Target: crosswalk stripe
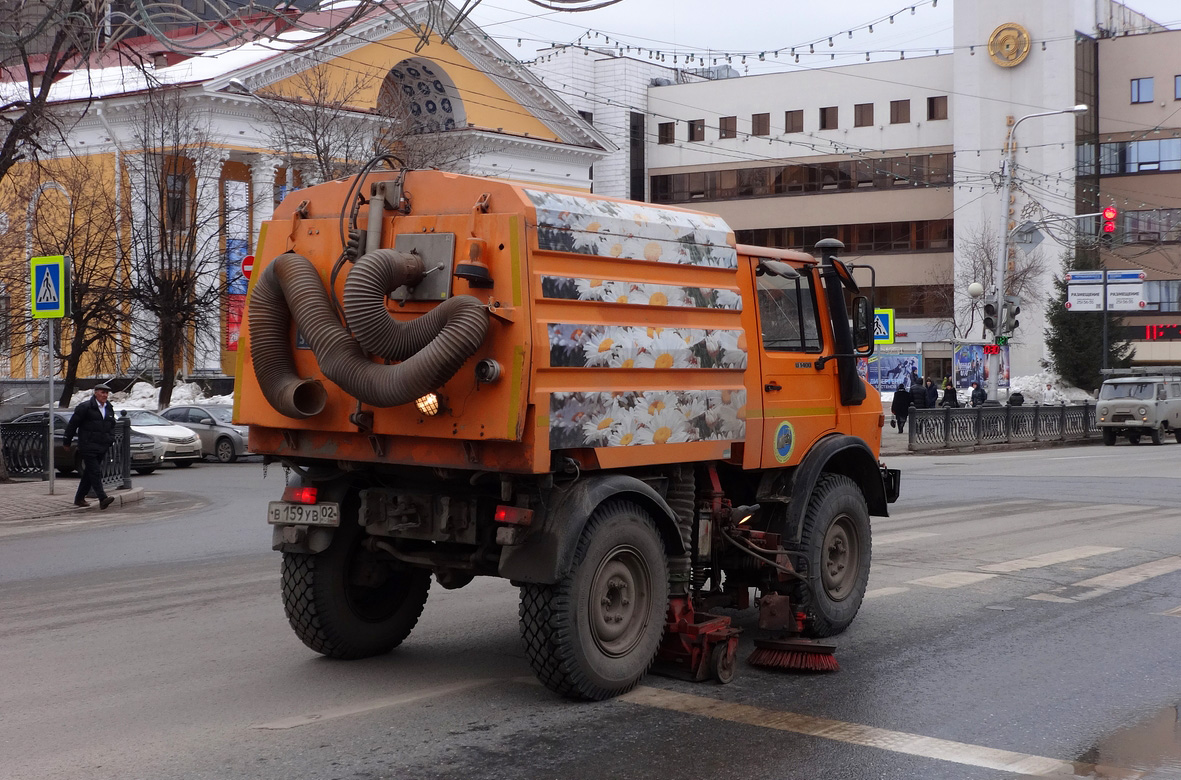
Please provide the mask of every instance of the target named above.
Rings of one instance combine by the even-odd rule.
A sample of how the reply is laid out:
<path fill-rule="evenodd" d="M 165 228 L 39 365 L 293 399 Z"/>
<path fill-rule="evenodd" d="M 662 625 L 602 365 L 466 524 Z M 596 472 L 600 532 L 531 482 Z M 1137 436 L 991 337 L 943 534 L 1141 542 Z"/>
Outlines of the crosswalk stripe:
<path fill-rule="evenodd" d="M 909 581 L 909 584 L 914 584 L 944 589 L 956 588 L 981 582 L 997 576 L 998 575 L 975 572 L 947 572 L 942 574 L 926 577 Z"/>
<path fill-rule="evenodd" d="M 1181 606 L 1166 611 L 1160 614 L 1167 616 L 1172 616 L 1181 617 Z"/>
<path fill-rule="evenodd" d="M 993 748 L 859 724 L 730 702 L 708 697 L 642 686 L 618 698 L 624 702 L 691 715 L 826 739 L 849 744 L 871 747 L 891 752 L 995 770 L 1013 775 L 1062 778 L 1094 776 L 1097 768 L 1093 765 Z M 1113 767 L 1104 767 L 1105 777 L 1130 779 L 1142 776 L 1141 772 Z"/>
<path fill-rule="evenodd" d="M 902 531 L 878 534 L 873 537 L 873 544 L 875 547 L 920 539 L 938 535 L 932 532 Z"/>
<path fill-rule="evenodd" d="M 1047 593 L 1036 594 L 1026 597 L 1034 600 L 1051 601 L 1063 603 L 1082 601 L 1105 595 L 1119 589 L 1129 587 L 1153 578 L 1181 570 L 1181 556 L 1173 556 L 1157 560 L 1083 580 L 1066 587 L 1055 589 Z M 1075 589 L 1084 589 L 1067 596 L 1061 594 Z"/>
<path fill-rule="evenodd" d="M 1124 548 L 1095 546 L 1083 546 L 1028 557 L 979 567 L 979 571 L 999 573 L 1009 573 L 1047 566 L 1118 551 Z"/>
<path fill-rule="evenodd" d="M 863 599 L 866 600 L 902 593 L 910 589 L 903 587 L 884 587 L 875 589 L 869 590 L 864 594 Z"/>

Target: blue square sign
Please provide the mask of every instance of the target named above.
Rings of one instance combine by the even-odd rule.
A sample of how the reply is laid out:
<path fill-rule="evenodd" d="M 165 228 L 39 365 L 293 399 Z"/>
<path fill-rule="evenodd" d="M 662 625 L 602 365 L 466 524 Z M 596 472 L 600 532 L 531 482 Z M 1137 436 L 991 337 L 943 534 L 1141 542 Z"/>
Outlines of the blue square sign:
<path fill-rule="evenodd" d="M 40 319 L 65 317 L 67 310 L 69 293 L 68 288 L 68 269 L 66 256 L 49 256 L 33 257 L 30 261 L 31 293 L 32 317 Z"/>

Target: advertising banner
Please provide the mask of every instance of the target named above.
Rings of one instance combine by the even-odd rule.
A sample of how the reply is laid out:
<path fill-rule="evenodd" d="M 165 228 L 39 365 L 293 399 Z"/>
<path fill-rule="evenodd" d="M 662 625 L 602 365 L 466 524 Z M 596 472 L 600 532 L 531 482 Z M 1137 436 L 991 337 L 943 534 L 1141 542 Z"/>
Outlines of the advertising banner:
<path fill-rule="evenodd" d="M 988 367 L 989 356 L 984 353 L 984 346 L 976 344 L 962 344 L 955 347 L 953 357 L 956 387 L 960 389 L 968 389 L 973 381 L 977 382 L 982 386 L 986 385 L 989 379 Z M 999 347 L 1000 372 L 998 386 L 1004 388 L 1009 387 L 1010 372 L 1009 367 L 1009 346 Z"/>
<path fill-rule="evenodd" d="M 921 363 L 921 356 L 917 354 L 886 354 L 868 357 L 867 374 L 867 380 L 880 391 L 888 391 L 896 389 L 899 383 L 909 386 L 909 376 L 913 371 L 917 371 Z"/>
<path fill-rule="evenodd" d="M 227 304 L 226 315 L 226 337 L 225 350 L 230 351 L 237 351 L 245 299 L 246 295 L 226 295 Z"/>

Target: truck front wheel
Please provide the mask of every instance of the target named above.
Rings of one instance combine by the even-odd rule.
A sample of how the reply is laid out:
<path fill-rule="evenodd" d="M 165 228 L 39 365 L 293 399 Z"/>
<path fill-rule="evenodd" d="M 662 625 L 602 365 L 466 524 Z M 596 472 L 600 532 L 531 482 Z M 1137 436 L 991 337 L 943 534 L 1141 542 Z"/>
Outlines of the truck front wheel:
<path fill-rule="evenodd" d="M 284 606 L 290 625 L 306 646 L 319 653 L 336 659 L 357 659 L 387 653 L 402 642 L 412 631 L 425 605 L 430 584 L 430 571 L 405 567 L 387 556 L 366 549 L 362 544 L 364 536 L 361 526 L 348 523 L 347 514 L 328 549 L 318 554 L 284 553 L 282 569 L 282 592 Z"/>
<path fill-rule="evenodd" d="M 573 698 L 601 701 L 633 689 L 652 664 L 664 632 L 669 593 L 668 565 L 663 543 L 651 517 L 640 508 L 625 502 L 608 502 L 595 511 L 582 532 L 570 572 L 554 585 L 525 584 L 521 589 L 519 618 L 527 656 L 540 681 L 554 692 Z"/>
<path fill-rule="evenodd" d="M 800 549 L 806 561 L 806 585 L 795 590 L 798 609 L 808 614 L 804 634 L 813 637 L 826 637 L 841 633 L 851 624 L 860 607 L 867 587 L 871 556 L 870 523 L 866 502 L 857 484 L 845 475 L 823 474 L 814 488 L 803 523 Z"/>
<path fill-rule="evenodd" d="M 1111 428 L 1103 428 L 1102 431 L 1103 443 L 1107 446 L 1114 446 L 1117 439 L 1116 431 Z"/>

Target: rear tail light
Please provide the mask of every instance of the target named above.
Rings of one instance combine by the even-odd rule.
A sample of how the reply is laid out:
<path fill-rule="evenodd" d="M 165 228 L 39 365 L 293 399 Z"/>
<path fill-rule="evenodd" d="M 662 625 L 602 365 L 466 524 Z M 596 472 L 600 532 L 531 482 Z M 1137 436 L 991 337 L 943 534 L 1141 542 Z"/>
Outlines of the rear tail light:
<path fill-rule="evenodd" d="M 511 506 L 501 505 L 496 508 L 494 516 L 494 521 L 499 524 L 515 525 L 522 526 L 530 526 L 532 521 L 533 511 L 534 510 Z"/>
<path fill-rule="evenodd" d="M 318 491 L 316 487 L 307 487 L 287 486 L 284 491 L 282 499 L 284 502 L 303 504 L 315 504 L 317 499 L 317 493 Z"/>

